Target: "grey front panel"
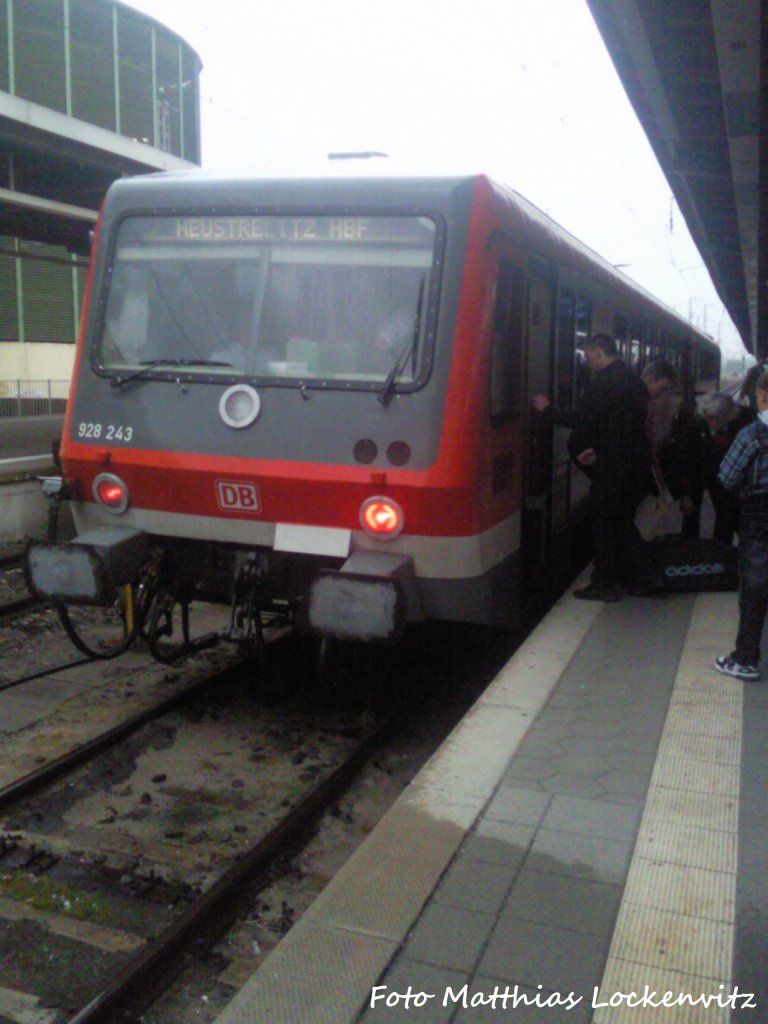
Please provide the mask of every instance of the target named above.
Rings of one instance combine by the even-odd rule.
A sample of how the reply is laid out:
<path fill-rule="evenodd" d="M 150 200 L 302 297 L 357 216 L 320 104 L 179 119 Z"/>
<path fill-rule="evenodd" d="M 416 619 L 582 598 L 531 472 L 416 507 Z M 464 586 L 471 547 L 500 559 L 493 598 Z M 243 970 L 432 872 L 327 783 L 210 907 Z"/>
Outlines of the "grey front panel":
<path fill-rule="evenodd" d="M 298 388 L 256 387 L 263 404 L 256 422 L 241 430 L 225 425 L 219 413 L 219 402 L 228 385 L 185 382 L 183 387 L 167 381 L 137 381 L 119 389 L 111 388 L 108 381 L 91 374 L 89 369 L 82 371 L 72 419 L 72 439 L 115 451 L 124 448 L 330 464 L 355 464 L 353 450 L 357 441 L 371 438 L 379 449 L 371 467 L 388 467 L 386 452 L 391 443 L 404 440 L 414 452 L 407 468 L 422 468 L 434 462 L 439 441 L 447 362 L 440 359 L 427 386 L 417 393 L 395 397 L 389 406 L 383 406 L 372 392 L 308 391 L 304 399 Z M 92 376 L 86 389 L 82 383 L 82 373 Z"/>
<path fill-rule="evenodd" d="M 395 465 L 386 455 L 390 444 L 404 441 L 411 449 L 408 469 L 426 468 L 435 461 L 439 446 L 443 408 L 465 262 L 469 215 L 476 180 L 472 179 L 417 181 L 212 182 L 201 176 L 169 175 L 119 183 L 111 192 L 105 210 L 85 337 L 85 348 L 73 410 L 72 439 L 104 449 L 132 448 L 248 458 L 357 465 L 353 452 L 356 442 L 374 441 L 376 456 L 364 463 L 375 469 Z M 432 355 L 423 380 L 394 395 L 388 404 L 380 402 L 376 385 L 313 382 L 301 390 L 297 383 L 266 383 L 255 377 L 236 378 L 197 371 L 164 372 L 166 379 L 137 379 L 116 387 L 91 364 L 104 319 L 109 270 L 108 262 L 120 220 L 129 213 L 164 216 L 181 211 L 200 212 L 210 209 L 267 213 L 272 210 L 342 211 L 349 214 L 435 216 L 444 227 L 445 240 L 436 264 L 441 290 L 432 304 Z M 261 396 L 261 414 L 251 426 L 239 430 L 225 425 L 219 414 L 220 397 L 234 380 L 250 382 Z"/>

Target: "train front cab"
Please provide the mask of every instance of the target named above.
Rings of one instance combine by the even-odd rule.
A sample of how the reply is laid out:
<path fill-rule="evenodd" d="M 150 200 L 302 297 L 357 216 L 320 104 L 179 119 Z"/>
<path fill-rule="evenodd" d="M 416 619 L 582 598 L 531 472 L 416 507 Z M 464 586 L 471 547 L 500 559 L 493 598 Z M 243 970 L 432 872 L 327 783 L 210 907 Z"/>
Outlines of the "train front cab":
<path fill-rule="evenodd" d="M 125 581 L 126 546 L 142 557 L 148 544 L 163 549 L 163 582 L 179 578 L 188 592 L 215 591 L 217 563 L 259 563 L 253 573 L 280 579 L 282 603 L 309 607 L 300 619 L 319 632 L 377 639 L 394 634 L 403 618 L 416 619 L 446 610 L 441 565 L 450 549 L 477 547 L 471 530 L 476 504 L 438 453 L 452 329 L 463 266 L 471 182 L 459 181 L 448 205 L 437 190 L 432 218 L 431 192 L 417 209 L 411 198 L 385 203 L 373 187 L 360 189 L 360 205 L 351 204 L 348 187 L 332 193 L 323 182 L 303 186 L 242 183 L 233 190 L 254 205 L 254 190 L 282 191 L 278 211 L 254 218 L 232 206 L 232 186 L 196 182 L 194 189 L 169 179 L 120 183 L 108 196 L 93 272 L 93 301 L 87 306 L 62 448 L 63 466 L 80 536 L 68 551 L 37 546 L 29 563 L 35 592 L 65 602 L 100 603 Z M 232 382 L 232 366 L 220 359 L 169 361 L 161 351 L 147 351 L 154 305 L 167 307 L 157 346 L 184 319 L 190 333 L 198 328 L 189 309 L 217 272 L 207 254 L 217 252 L 237 263 L 242 238 L 256 251 L 273 230 L 283 267 L 297 267 L 296 276 L 319 265 L 315 253 L 334 249 L 329 267 L 342 266 L 349 254 L 354 268 L 381 267 L 377 236 L 347 241 L 336 233 L 340 195 L 351 212 L 344 223 L 406 230 L 402 267 L 414 281 L 410 324 L 422 324 L 413 372 L 377 376 L 294 369 L 300 356 L 305 360 L 319 346 L 300 335 L 292 351 L 260 371 L 254 366 Z M 405 508 L 405 530 L 372 538 L 365 525 L 373 500 Z M 184 305 L 162 277 L 179 266 L 182 246 L 200 271 Z M 138 332 L 123 330 L 122 321 L 143 325 L 140 353 L 122 357 Z M 440 233 L 446 219 L 451 227 L 446 270 Z M 235 211 L 227 219 L 213 220 L 209 210 L 227 205 Z M 453 560 L 448 585 L 466 571 L 461 557 Z M 373 610 L 367 627 L 354 621 L 366 602 Z M 391 597 L 390 609 L 375 622 L 375 604 Z M 254 414 L 245 421 L 232 422 L 249 400 Z M 438 305 L 442 332 L 431 359 Z M 205 248 L 205 227 L 224 233 Z M 423 260 L 418 246 L 426 230 L 431 248 Z M 325 232 L 322 244 L 309 240 L 309 227 Z M 448 618 L 465 614 L 451 596 Z M 124 293 L 143 315 L 121 316 L 130 305 Z M 211 342 L 200 334 L 196 356 Z M 284 213 L 301 205 L 302 218 Z M 120 242 L 123 226 L 130 228 L 129 240 Z M 118 355 L 106 351 L 108 336 Z M 245 274 L 230 279 L 241 285 Z"/>
<path fill-rule="evenodd" d="M 613 332 L 617 308 L 624 300 L 634 320 L 649 312 L 615 282 L 618 275 L 522 200 L 482 178 L 420 185 L 419 201 L 409 207 L 391 184 L 360 187 L 357 208 L 346 184 L 343 198 L 354 215 L 394 207 L 411 234 L 435 206 L 436 243 L 429 257 L 430 274 L 421 321 L 430 357 L 404 385 L 375 380 L 286 378 L 286 363 L 266 377 L 253 369 L 238 377 L 217 361 L 200 368 L 148 364 L 143 356 L 118 367 L 99 361 L 100 334 L 109 315 L 109 288 L 116 289 L 110 258 L 122 219 L 152 207 L 176 232 L 172 241 L 152 221 L 141 246 L 127 247 L 137 273 L 149 249 L 166 246 L 169 256 L 154 269 L 173 268 L 175 248 L 191 246 L 203 213 L 226 194 L 197 189 L 180 192 L 175 180 L 122 185 L 105 223 L 109 242 L 96 251 L 93 298 L 87 313 L 62 447 L 82 536 L 79 565 L 96 585 L 118 583 L 113 566 L 129 566 L 123 543 L 142 556 L 147 541 L 161 545 L 169 559 L 166 579 L 178 571 L 192 593 L 204 583 L 225 594 L 215 577 L 219 563 L 278 566 L 288 589 L 279 596 L 303 607 L 303 623 L 323 634 L 381 640 L 398 633 L 405 622 L 423 618 L 514 626 L 522 607 L 566 578 L 575 515 L 584 508 L 587 480 L 568 458 L 567 435 L 532 410 L 531 397 L 541 392 L 568 408 L 583 382 L 576 345 L 594 330 Z M 404 514 L 404 528 L 384 538 L 371 535 L 361 518 L 367 501 L 393 502 Z M 233 383 L 237 401 L 248 398 L 253 418 L 234 427 L 226 422 Z M 117 476 L 133 496 L 123 509 L 99 504 Z M 55 550 L 48 568 L 38 576 L 43 590 L 69 571 Z M 300 202 L 330 202 L 325 184 L 314 183 Z M 111 524 L 103 550 L 89 543 L 89 532 Z M 222 499 L 222 490 L 248 496 L 242 503 Z M 306 251 L 296 266 L 312 269 L 314 258 Z M 346 257 L 328 235 L 338 266 Z M 267 219 L 254 219 L 250 228 L 263 234 Z M 393 459 L 394 450 L 413 455 L 407 464 Z M 238 221 L 239 213 L 220 226 L 227 233 Z M 280 209 L 296 201 L 283 192 Z M 364 623 L 351 614 L 367 606 Z M 320 204 L 317 223 L 330 220 Z M 250 197 L 251 182 L 237 188 Z M 213 275 L 203 273 L 197 290 Z"/>
<path fill-rule="evenodd" d="M 313 387 L 305 394 L 283 379 L 277 387 L 254 384 L 264 408 L 256 423 L 243 430 L 222 426 L 229 380 L 140 363 L 114 369 L 99 362 L 114 275 L 109 260 L 123 218 L 132 216 L 134 198 L 107 218 L 107 245 L 96 254 L 95 299 L 88 310 L 62 448 L 81 536 L 68 552 L 35 549 L 37 592 L 54 591 L 62 577 L 77 577 L 64 598 L 96 603 L 107 600 L 145 554 L 149 539 L 162 545 L 167 564 L 163 575 L 180 579 L 189 592 L 215 591 L 218 555 L 233 551 L 239 572 L 249 549 L 284 573 L 285 598 L 302 606 L 301 621 L 319 633 L 369 639 L 395 636 L 405 622 L 428 618 L 502 625 L 513 624 L 524 601 L 548 589 L 552 565 L 566 555 L 571 473 L 561 438 L 555 439 L 557 489 L 552 486 L 552 440 L 531 412 L 530 396 L 551 390 L 556 278 L 556 262 L 527 243 L 525 217 L 484 178 L 459 182 L 443 210 L 448 225 L 439 294 L 429 295 L 424 308 L 438 313 L 432 368 L 423 382 L 382 402 L 382 384 L 368 391 Z M 405 530 L 385 537 L 371 536 L 358 514 L 373 498 L 393 502 L 405 513 Z M 418 465 L 382 464 L 383 453 L 406 440 Z M 152 222 L 142 248 L 168 244 Z M 380 455 L 367 467 L 356 453 L 372 441 Z M 123 485 L 131 498 L 124 503 L 108 495 Z M 572 341 L 561 365 L 573 365 Z M 351 537 L 351 549 L 342 553 L 341 535 Z M 222 500 L 231 494 L 244 493 L 249 501 Z M 189 217 L 174 226 L 189 233 Z M 236 385 L 238 403 L 249 387 Z"/>

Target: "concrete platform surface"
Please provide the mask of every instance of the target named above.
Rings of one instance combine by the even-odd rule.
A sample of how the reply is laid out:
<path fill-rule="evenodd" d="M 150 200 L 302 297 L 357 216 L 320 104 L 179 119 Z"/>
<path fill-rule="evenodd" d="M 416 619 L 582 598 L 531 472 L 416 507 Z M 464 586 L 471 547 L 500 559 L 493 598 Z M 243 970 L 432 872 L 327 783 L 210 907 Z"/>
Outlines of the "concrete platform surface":
<path fill-rule="evenodd" d="M 430 1024 L 540 1021 L 549 1024 L 697 1024 L 768 1021 L 768 827 L 764 801 L 768 790 L 768 683 L 742 684 L 713 670 L 714 657 L 731 650 L 737 621 L 736 593 L 626 599 L 618 604 L 582 603 L 567 594 L 533 633 L 344 868 L 222 1013 L 216 1024 Z"/>

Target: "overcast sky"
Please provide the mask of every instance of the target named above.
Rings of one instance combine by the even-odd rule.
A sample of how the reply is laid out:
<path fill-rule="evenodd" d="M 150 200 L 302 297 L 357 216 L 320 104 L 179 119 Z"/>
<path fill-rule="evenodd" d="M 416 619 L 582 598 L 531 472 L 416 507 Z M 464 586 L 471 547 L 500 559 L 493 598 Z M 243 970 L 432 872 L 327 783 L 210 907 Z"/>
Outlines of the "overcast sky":
<path fill-rule="evenodd" d="M 238 167 L 260 173 L 333 171 L 328 152 L 374 150 L 387 153 L 387 167 L 413 173 L 486 172 L 516 189 L 610 261 L 717 339 L 726 355 L 743 355 L 742 344 L 714 289 L 583 0 L 389 0 L 385 3 L 368 0 L 128 0 L 129 5 L 149 14 L 179 34 L 200 54 L 203 166 L 213 169 Z"/>

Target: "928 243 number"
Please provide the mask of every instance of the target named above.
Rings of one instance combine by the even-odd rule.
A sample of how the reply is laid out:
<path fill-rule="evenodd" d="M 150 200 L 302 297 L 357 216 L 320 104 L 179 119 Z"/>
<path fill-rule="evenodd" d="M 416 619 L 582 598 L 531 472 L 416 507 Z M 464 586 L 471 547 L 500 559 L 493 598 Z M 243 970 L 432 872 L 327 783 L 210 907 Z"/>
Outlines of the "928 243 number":
<path fill-rule="evenodd" d="M 79 438 L 90 439 L 102 439 L 106 441 L 119 441 L 130 442 L 133 434 L 133 430 L 132 426 L 110 424 L 104 425 L 100 423 L 86 422 L 80 422 L 77 429 L 77 434 Z"/>

